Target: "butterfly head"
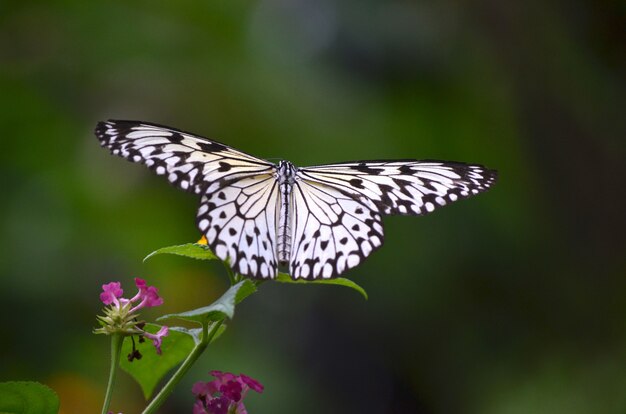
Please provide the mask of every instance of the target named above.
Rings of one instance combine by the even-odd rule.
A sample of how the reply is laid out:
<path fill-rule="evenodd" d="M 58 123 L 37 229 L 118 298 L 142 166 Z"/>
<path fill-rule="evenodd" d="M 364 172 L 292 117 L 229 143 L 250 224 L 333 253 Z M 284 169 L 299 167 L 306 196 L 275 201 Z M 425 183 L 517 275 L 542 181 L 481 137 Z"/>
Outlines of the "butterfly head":
<path fill-rule="evenodd" d="M 290 161 L 281 160 L 278 165 L 277 178 L 280 184 L 286 184 L 291 185 L 295 182 L 295 178 L 297 169 Z"/>

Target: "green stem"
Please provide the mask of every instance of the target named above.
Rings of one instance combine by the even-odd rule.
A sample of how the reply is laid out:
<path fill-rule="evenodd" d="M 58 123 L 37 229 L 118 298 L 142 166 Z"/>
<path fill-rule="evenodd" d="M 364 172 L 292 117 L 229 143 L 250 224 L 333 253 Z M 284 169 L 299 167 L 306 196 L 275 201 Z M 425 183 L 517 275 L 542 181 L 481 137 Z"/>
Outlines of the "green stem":
<path fill-rule="evenodd" d="M 145 409 L 141 414 L 150 414 L 155 412 L 165 401 L 173 391 L 175 387 L 180 381 L 190 368 L 204 351 L 215 335 L 222 324 L 224 320 L 221 320 L 212 324 L 210 332 L 208 329 L 208 324 L 203 324 L 203 329 L 202 338 L 178 369 Z"/>
<path fill-rule="evenodd" d="M 109 377 L 104 401 L 102 410 L 102 414 L 107 414 L 111 399 L 114 384 L 120 357 L 122 344 L 124 338 L 120 333 L 111 335 L 111 361 Z"/>

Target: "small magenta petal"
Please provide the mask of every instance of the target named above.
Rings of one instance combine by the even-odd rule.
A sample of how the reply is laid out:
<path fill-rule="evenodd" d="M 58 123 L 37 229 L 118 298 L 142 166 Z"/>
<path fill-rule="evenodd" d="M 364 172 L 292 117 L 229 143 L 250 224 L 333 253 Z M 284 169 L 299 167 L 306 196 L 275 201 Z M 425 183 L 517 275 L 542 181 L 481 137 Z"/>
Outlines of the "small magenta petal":
<path fill-rule="evenodd" d="M 197 400 L 194 405 L 193 408 L 193 414 L 208 414 L 208 411 L 207 411 L 203 402 L 199 400 Z"/>
<path fill-rule="evenodd" d="M 208 382 L 204 382 L 200 381 L 195 383 L 192 387 L 192 393 L 197 396 L 206 396 L 211 394 L 209 387 Z"/>
<path fill-rule="evenodd" d="M 163 304 L 163 300 L 162 298 L 158 296 L 158 289 L 155 287 L 151 286 L 146 289 L 146 290 L 144 294 L 144 299 L 145 303 L 144 306 L 149 307 L 159 306 Z"/>
<path fill-rule="evenodd" d="M 129 300 L 132 302 L 136 302 L 138 300 L 143 300 L 144 293 L 146 289 L 147 285 L 145 280 L 138 278 L 134 278 L 135 284 L 138 290 L 137 294 Z M 137 309 L 138 309 L 144 306 L 138 306 Z"/>
<path fill-rule="evenodd" d="M 242 400 L 241 402 L 237 403 L 236 407 L 235 414 L 246 414 L 248 413 L 244 404 Z"/>
<path fill-rule="evenodd" d="M 220 389 L 221 394 L 233 402 L 239 402 L 242 397 L 242 393 L 243 389 L 241 384 L 235 380 L 231 380 L 221 385 Z"/>
<path fill-rule="evenodd" d="M 264 387 L 261 383 L 254 379 L 246 375 L 240 373 L 239 377 L 243 383 L 258 393 L 262 393 L 264 389 Z"/>
<path fill-rule="evenodd" d="M 110 305 L 114 300 L 114 295 L 108 292 L 104 292 L 100 294 L 100 298 L 101 302 L 105 305 Z"/>
<path fill-rule="evenodd" d="M 103 291 L 100 295 L 100 299 L 106 306 L 116 301 L 114 299 L 121 297 L 123 293 L 120 282 L 110 282 L 110 283 L 102 285 L 102 289 Z"/>
<path fill-rule="evenodd" d="M 216 380 L 206 383 L 209 391 L 209 395 L 214 395 L 218 393 L 219 392 L 219 388 L 221 384 Z"/>
<path fill-rule="evenodd" d="M 197 382 L 193 385 L 192 389 L 192 393 L 198 397 L 201 396 L 209 397 L 213 396 L 219 392 L 219 386 L 222 384 L 218 384 L 216 379 L 215 381 L 203 382 Z"/>
<path fill-rule="evenodd" d="M 207 401 L 206 407 L 208 412 L 212 414 L 227 414 L 230 403 L 229 399 L 223 396 L 217 397 L 211 399 Z"/>
<path fill-rule="evenodd" d="M 210 371 L 210 374 L 216 378 L 220 384 L 222 384 L 236 379 L 235 375 L 231 373 L 219 371 L 217 370 L 212 370 L 214 371 Z"/>
<path fill-rule="evenodd" d="M 140 291 L 146 288 L 147 286 L 147 284 L 145 280 L 138 278 L 134 278 L 134 279 L 136 286 Z"/>

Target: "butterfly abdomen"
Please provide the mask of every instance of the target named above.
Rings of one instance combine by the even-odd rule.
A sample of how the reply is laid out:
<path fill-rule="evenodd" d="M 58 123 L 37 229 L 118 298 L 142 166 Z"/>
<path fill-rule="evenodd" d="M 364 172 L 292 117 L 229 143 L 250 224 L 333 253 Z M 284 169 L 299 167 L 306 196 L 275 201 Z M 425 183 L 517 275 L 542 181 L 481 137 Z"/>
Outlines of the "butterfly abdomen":
<path fill-rule="evenodd" d="M 277 172 L 277 180 L 279 185 L 280 197 L 278 220 L 277 239 L 277 257 L 280 265 L 286 265 L 290 262 L 290 257 L 292 241 L 291 223 L 293 219 L 292 214 L 292 193 L 296 170 L 295 166 L 287 161 L 280 161 Z"/>

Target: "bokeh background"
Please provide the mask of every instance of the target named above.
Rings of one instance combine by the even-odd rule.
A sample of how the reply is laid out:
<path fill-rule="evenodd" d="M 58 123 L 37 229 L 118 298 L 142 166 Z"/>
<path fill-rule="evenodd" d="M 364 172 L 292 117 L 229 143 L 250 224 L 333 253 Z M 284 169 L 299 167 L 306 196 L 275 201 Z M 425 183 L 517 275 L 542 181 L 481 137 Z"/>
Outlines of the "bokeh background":
<path fill-rule="evenodd" d="M 38 380 L 60 393 L 63 413 L 99 413 L 108 367 L 108 340 L 91 334 L 100 305 L 98 298 L 101 283 L 120 279 L 130 293 L 134 275 L 158 285 L 166 303 L 161 311 L 144 313 L 146 319 L 207 304 L 228 287 L 222 266 L 163 256 L 143 264 L 141 259 L 155 248 L 198 240 L 194 221 L 197 199 L 168 185 L 165 180 L 100 148 L 92 132 L 97 121 L 112 118 L 150 120 L 212 137 L 260 157 L 306 165 L 355 159 L 434 158 L 482 163 L 500 171 L 500 181 L 492 191 L 422 218 L 392 217 L 386 219 L 386 246 L 347 275 L 370 292 L 369 302 L 347 288 L 324 286 L 293 286 L 268 283 L 240 306 L 226 334 L 208 351 L 161 413 L 191 412 L 191 384 L 215 369 L 246 373 L 266 385 L 266 393 L 247 399 L 250 413 L 626 413 L 626 262 L 624 186 L 625 179 L 626 39 L 624 2 L 558 1 L 377 1 L 363 0 L 159 1 L 10 1 L 0 3 L 0 167 L 1 303 L 0 380 Z M 122 373 L 114 400 L 114 412 L 137 413 L 143 406 L 140 389 Z"/>

